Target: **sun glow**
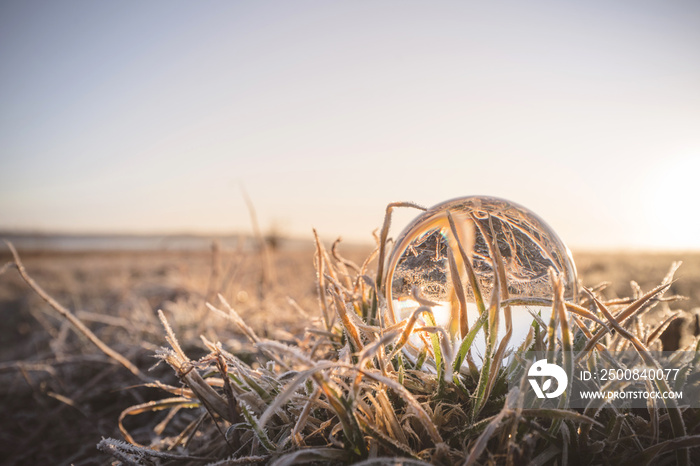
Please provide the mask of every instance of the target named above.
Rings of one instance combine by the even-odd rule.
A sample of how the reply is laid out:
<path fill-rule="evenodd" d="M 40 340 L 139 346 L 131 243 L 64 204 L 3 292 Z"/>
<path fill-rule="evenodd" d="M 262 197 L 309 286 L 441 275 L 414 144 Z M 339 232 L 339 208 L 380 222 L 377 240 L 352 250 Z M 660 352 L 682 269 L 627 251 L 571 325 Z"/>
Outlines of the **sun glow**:
<path fill-rule="evenodd" d="M 669 157 L 648 173 L 643 195 L 649 208 L 647 218 L 642 220 L 656 244 L 663 244 L 672 249 L 696 249 L 700 247 L 700 219 L 697 214 L 697 204 L 700 200 L 700 149 L 674 157 Z"/>

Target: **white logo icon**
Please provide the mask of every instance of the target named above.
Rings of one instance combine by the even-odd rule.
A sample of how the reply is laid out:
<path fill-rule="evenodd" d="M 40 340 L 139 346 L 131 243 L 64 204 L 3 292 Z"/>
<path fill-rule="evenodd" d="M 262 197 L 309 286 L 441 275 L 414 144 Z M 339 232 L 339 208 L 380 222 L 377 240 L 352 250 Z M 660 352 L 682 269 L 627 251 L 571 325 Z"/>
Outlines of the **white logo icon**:
<path fill-rule="evenodd" d="M 556 364 L 548 363 L 546 359 L 542 359 L 535 362 L 528 371 L 529 381 L 538 398 L 554 398 L 560 396 L 565 390 L 568 384 L 568 380 L 567 375 L 563 368 Z M 544 382 L 541 387 L 533 377 L 549 377 Z M 547 392 L 550 388 L 552 384 L 552 378 L 556 379 L 557 383 L 556 390 L 551 392 Z"/>

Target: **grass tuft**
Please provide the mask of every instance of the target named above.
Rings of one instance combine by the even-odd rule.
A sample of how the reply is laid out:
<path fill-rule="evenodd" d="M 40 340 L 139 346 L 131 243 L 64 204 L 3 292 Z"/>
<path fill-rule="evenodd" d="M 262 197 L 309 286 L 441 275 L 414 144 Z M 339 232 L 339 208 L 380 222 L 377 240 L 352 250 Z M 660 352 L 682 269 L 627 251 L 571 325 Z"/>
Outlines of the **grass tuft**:
<path fill-rule="evenodd" d="M 661 284 L 645 293 L 637 287 L 634 297 L 605 301 L 600 288 L 586 290 L 578 303 L 565 302 L 561 278 L 551 271 L 552 300 L 510 299 L 503 259 L 495 242 L 486 244 L 495 272 L 495 285 L 486 297 L 480 286 L 450 214 L 447 218 L 456 243 L 447 256 L 455 291 L 453 325 L 445 329 L 436 326 L 431 303 L 413 291 L 420 308 L 401 322 L 390 316 L 384 298 L 383 263 L 391 244 L 387 229 L 393 207 L 418 207 L 408 203 L 391 204 L 379 239 L 377 273 L 369 273 L 371 257 L 359 266 L 342 256 L 334 242 L 330 256 L 314 231 L 316 278 L 319 308 L 305 332 L 280 342 L 246 322 L 253 315 L 235 311 L 223 295 L 218 296 L 224 311 L 207 302 L 208 318 L 227 322 L 248 341 L 246 351 L 225 348 L 229 345 L 202 336 L 204 350 L 180 343 L 172 312 L 157 311 L 168 347 L 157 350 L 157 357 L 171 367 L 177 382 L 147 377 L 122 355 L 111 349 L 30 279 L 13 247 L 14 262 L 30 286 L 102 351 L 152 389 L 168 394 L 166 398 L 138 403 L 124 410 L 118 420 L 125 441 L 106 437 L 96 447 L 124 464 L 265 464 L 286 465 L 303 463 L 380 465 L 397 464 L 650 464 L 662 460 L 688 464 L 699 455 L 698 413 L 671 400 L 651 405 L 646 413 L 591 405 L 585 410 L 564 409 L 567 392 L 558 408 L 524 406 L 526 380 L 509 389 L 505 381 L 517 363 L 505 365 L 512 332 L 511 305 L 527 304 L 552 306 L 549 322 L 536 317 L 527 339 L 516 352 L 547 348 L 571 374 L 575 364 L 608 357 L 612 349 L 636 350 L 650 367 L 660 367 L 650 350 L 679 314 L 672 314 L 649 330 L 636 319 L 662 300 L 672 286 L 676 263 Z M 141 446 L 123 424 L 128 416 L 131 426 L 135 415 L 144 419 L 152 436 Z M 465 284 L 469 284 L 480 315 L 470 329 L 467 324 Z M 470 349 L 478 334 L 483 334 L 487 352 L 480 368 L 474 365 Z M 501 318 L 506 322 L 506 334 L 500 338 L 497 331 Z M 666 380 L 655 380 L 658 389 L 670 390 Z M 494 230 L 490 222 L 475 221 L 479 228 Z M 165 410 L 166 418 L 152 416 Z M 197 349 L 199 358 L 187 356 Z"/>

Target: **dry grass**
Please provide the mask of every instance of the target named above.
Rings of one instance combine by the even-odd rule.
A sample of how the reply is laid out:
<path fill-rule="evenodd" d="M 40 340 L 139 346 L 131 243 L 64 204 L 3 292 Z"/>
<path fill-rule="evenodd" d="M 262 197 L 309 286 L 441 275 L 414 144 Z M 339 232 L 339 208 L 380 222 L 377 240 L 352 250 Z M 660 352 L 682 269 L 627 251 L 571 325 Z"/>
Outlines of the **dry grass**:
<path fill-rule="evenodd" d="M 4 425 L 1 435 L 3 456 L 14 463 L 109 462 L 111 457 L 125 464 L 296 464 L 300 462 L 394 464 L 399 457 L 406 464 L 594 464 L 698 462 L 700 412 L 671 405 L 644 413 L 606 409 L 586 411 L 526 409 L 518 390 L 508 391 L 500 361 L 504 345 L 492 334 L 486 340 L 494 361 L 470 372 L 462 363 L 475 332 L 493 329 L 500 309 L 510 303 L 495 292 L 482 306 L 482 320 L 461 338 L 459 350 L 453 353 L 449 334 L 408 321 L 386 326 L 377 260 L 362 262 L 369 252 L 354 251 L 345 258 L 340 246 L 327 251 L 319 241 L 315 251 L 277 254 L 274 263 L 276 280 L 271 283 L 255 252 L 214 250 L 212 255 L 190 254 L 177 257 L 149 254 L 110 258 L 63 256 L 25 258 L 27 271 L 58 303 L 44 303 L 19 290 L 27 290 L 11 270 L 4 271 L 0 296 L 5 302 L 6 327 L 1 366 Z M 533 338 L 566 355 L 580 337 L 602 352 L 612 328 L 624 341 L 620 343 L 644 354 L 665 323 L 654 320 L 631 326 L 638 312 L 663 314 L 665 306 L 694 308 L 696 301 L 664 302 L 659 298 L 684 291 L 683 267 L 678 273 L 680 280 L 663 279 L 670 260 L 645 273 L 639 288 L 598 288 L 582 300 L 580 308 L 566 305 L 557 294 L 551 302 L 557 317 L 550 322 L 563 330 L 561 339 L 545 328 Z M 411 332 L 425 333 L 428 344 L 414 365 L 398 349 Z M 618 260 L 614 255 L 602 262 L 576 256 L 586 285 L 596 284 L 599 272 Z M 81 331 L 73 331 L 66 313 L 55 312 L 62 307 L 110 350 L 100 349 Z M 692 274 L 700 262 L 696 256 L 684 255 Z M 142 375 L 110 356 L 109 350 L 120 354 Z M 419 311 L 428 316 L 431 303 L 425 302 Z M 158 360 L 162 363 L 153 370 L 147 370 Z M 692 340 L 692 330 L 682 336 Z"/>
<path fill-rule="evenodd" d="M 311 250 L 287 251 L 277 256 L 275 266 L 280 275 L 262 302 L 258 294 L 261 271 L 256 253 L 245 249 L 220 250 L 217 260 L 220 272 L 212 285 L 212 253 L 186 252 L 122 253 L 65 253 L 41 252 L 21 254 L 26 270 L 55 300 L 72 311 L 99 338 L 134 364 L 146 375 L 170 383 L 177 383 L 169 368 L 160 366 L 151 371 L 156 350 L 166 342 L 156 311 L 163 308 L 189 357 L 198 358 L 206 353 L 199 336 L 222 341 L 226 348 L 251 363 L 255 354 L 233 325 L 215 317 L 204 305 L 220 291 L 259 333 L 267 338 L 290 342 L 309 323 L 303 312 L 313 312 L 317 306 Z M 37 464 L 76 463 L 94 464 L 95 458 L 108 459 L 94 448 L 102 437 L 120 437 L 117 421 L 122 411 L 132 405 L 163 397 L 157 388 L 135 387 L 140 380 L 100 351 L 27 286 L 11 266 L 0 277 L 0 311 L 3 317 L 0 340 L 0 409 L 5 420 L 0 431 L 0 456 L 10 463 Z M 149 414 L 124 421 L 128 426 L 149 421 Z M 142 438 L 137 424 L 134 435 L 143 442 L 148 441 L 150 428 L 144 427 Z M 13 259 L 5 248 L 0 257 L 0 267 Z M 207 298 L 210 287 L 216 290 Z"/>

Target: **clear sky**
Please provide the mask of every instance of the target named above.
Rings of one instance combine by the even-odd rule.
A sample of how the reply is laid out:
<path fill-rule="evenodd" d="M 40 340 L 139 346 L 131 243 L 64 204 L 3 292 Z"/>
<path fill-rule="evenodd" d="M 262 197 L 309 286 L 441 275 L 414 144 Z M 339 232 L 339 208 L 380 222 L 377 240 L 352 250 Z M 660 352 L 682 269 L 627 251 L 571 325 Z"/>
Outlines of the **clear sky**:
<path fill-rule="evenodd" d="M 326 239 L 371 240 L 371 231 L 381 224 L 386 203 L 402 199 L 428 206 L 459 195 L 484 194 L 507 198 L 529 207 L 552 225 L 572 248 L 700 248 L 700 1 L 585 1 L 428 2 L 404 1 L 351 2 L 3 1 L 0 6 L 0 228 L 52 231 L 219 232 L 251 230 L 241 190 L 242 184 L 254 202 L 263 230 L 275 226 L 288 234 L 310 238 L 312 226 Z M 397 229 L 414 215 L 412 211 L 397 218 Z"/>

